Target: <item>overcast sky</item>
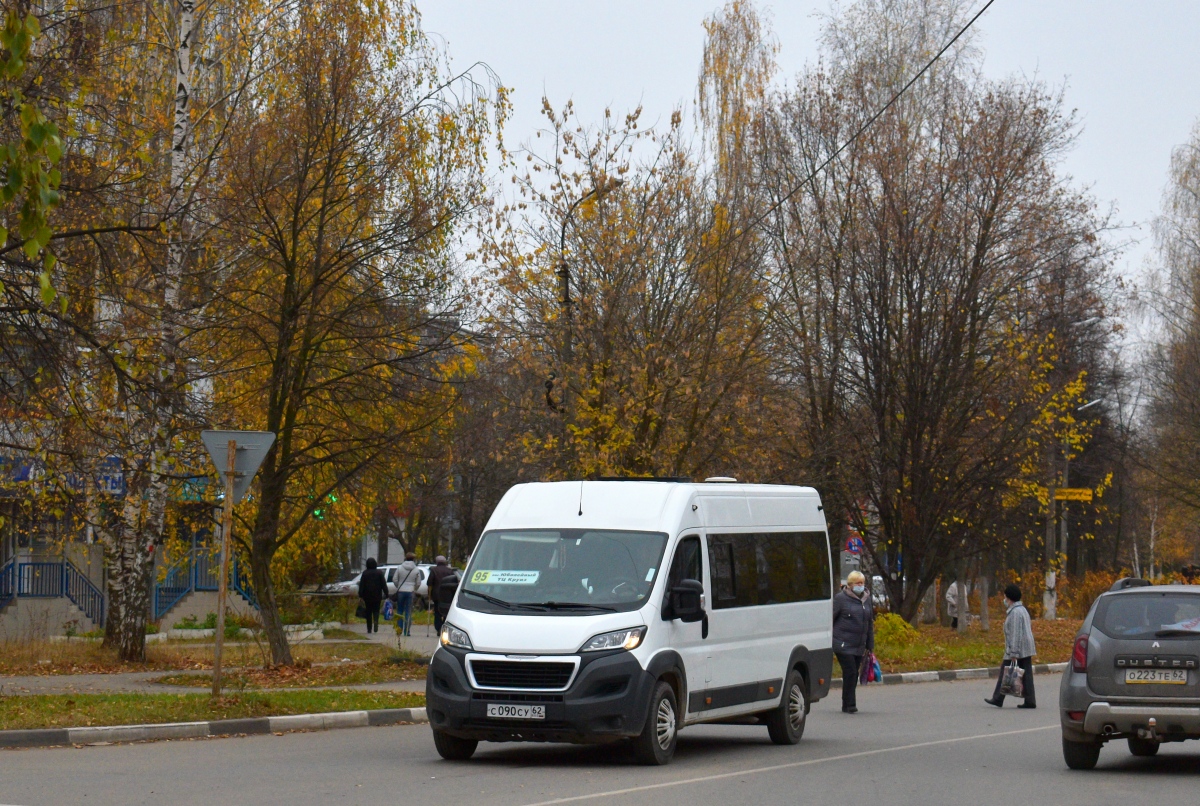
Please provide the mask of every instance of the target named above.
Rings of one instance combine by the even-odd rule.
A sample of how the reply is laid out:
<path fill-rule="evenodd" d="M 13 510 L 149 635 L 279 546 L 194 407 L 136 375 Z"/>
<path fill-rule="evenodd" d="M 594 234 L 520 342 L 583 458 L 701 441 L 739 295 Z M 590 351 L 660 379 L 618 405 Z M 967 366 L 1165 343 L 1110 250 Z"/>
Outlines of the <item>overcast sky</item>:
<path fill-rule="evenodd" d="M 1077 110 L 1084 129 L 1064 168 L 1080 185 L 1089 187 L 1104 209 L 1114 204 L 1120 221 L 1132 226 L 1125 235 L 1140 240 L 1117 264 L 1125 275 L 1135 279 L 1150 248 L 1148 223 L 1157 210 L 1172 148 L 1185 140 L 1200 111 L 1200 3 L 1195 0 L 997 0 L 976 24 L 989 75 L 1035 74 L 1054 84 L 1065 84 L 1067 106 Z M 666 121 L 672 109 L 682 103 L 691 109 L 703 45 L 702 19 L 722 4 L 720 0 L 426 0 L 419 2 L 426 30 L 444 40 L 457 68 L 478 60 L 488 63 L 514 92 L 514 116 L 505 133 L 510 147 L 530 140 L 542 125 L 540 97 L 545 93 L 557 109 L 572 98 L 583 121 L 599 121 L 607 105 L 617 114 L 644 105 L 644 121 Z M 830 9 L 827 1 L 758 2 L 770 14 L 781 49 L 778 57 L 781 75 L 788 78 L 816 59 L 820 13 Z"/>

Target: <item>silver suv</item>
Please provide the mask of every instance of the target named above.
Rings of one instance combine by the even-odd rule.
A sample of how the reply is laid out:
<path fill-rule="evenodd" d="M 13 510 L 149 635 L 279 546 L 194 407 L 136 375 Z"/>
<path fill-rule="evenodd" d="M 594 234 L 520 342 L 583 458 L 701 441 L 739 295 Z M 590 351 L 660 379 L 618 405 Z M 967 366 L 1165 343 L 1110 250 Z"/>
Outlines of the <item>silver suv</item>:
<path fill-rule="evenodd" d="M 1130 752 L 1136 756 L 1154 756 L 1162 743 L 1200 738 L 1200 585 L 1173 585 L 1151 586 L 1147 580 L 1124 578 L 1096 600 L 1075 639 L 1071 661 L 1060 683 L 1060 708 L 1063 754 L 1071 769 L 1091 769 L 1096 765 L 1101 747 L 1108 741 L 1126 738 Z"/>

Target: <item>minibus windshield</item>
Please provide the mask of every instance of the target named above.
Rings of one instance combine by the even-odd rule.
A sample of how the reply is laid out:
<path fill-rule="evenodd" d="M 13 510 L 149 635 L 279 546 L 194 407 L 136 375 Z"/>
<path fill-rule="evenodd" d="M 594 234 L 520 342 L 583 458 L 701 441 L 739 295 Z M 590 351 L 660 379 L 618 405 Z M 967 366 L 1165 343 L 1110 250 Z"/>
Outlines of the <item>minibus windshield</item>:
<path fill-rule="evenodd" d="M 495 530 L 484 534 L 474 552 L 457 603 L 466 609 L 523 614 L 585 614 L 597 612 L 638 610 L 645 602 L 660 568 L 667 538 L 664 533 L 578 529 L 540 530 Z"/>

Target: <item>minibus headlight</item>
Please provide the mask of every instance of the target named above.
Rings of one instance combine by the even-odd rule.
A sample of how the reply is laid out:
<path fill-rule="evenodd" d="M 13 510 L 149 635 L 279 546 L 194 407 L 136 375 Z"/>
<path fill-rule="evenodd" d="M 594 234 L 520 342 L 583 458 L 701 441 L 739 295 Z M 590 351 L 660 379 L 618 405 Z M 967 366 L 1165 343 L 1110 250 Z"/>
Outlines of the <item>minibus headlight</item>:
<path fill-rule="evenodd" d="M 609 632 L 597 635 L 591 638 L 581 647 L 580 652 L 588 652 L 619 649 L 631 650 L 637 648 L 641 643 L 647 628 L 643 626 Z"/>
<path fill-rule="evenodd" d="M 440 634 L 440 641 L 443 646 L 449 646 L 473 651 L 473 646 L 467 633 L 461 629 L 449 623 L 445 623 Z"/>

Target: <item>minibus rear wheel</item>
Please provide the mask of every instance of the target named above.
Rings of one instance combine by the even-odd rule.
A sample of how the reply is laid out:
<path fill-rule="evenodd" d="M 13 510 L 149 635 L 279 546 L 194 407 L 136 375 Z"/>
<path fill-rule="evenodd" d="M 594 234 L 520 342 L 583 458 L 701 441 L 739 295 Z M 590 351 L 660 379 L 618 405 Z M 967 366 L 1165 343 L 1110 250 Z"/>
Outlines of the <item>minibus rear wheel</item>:
<path fill-rule="evenodd" d="M 766 722 L 771 740 L 777 745 L 794 745 L 800 741 L 804 731 L 808 709 L 808 698 L 806 682 L 798 670 L 791 669 L 785 681 L 780 705 L 768 714 Z"/>
<path fill-rule="evenodd" d="M 438 730 L 432 730 L 435 746 L 439 754 L 446 760 L 466 760 L 470 758 L 478 747 L 478 740 L 460 738 Z"/>
<path fill-rule="evenodd" d="M 677 744 L 678 722 L 678 710 L 676 697 L 673 688 L 665 681 L 659 680 L 656 685 L 642 733 L 632 741 L 633 755 L 639 763 L 647 765 L 666 765 L 672 760 Z"/>

